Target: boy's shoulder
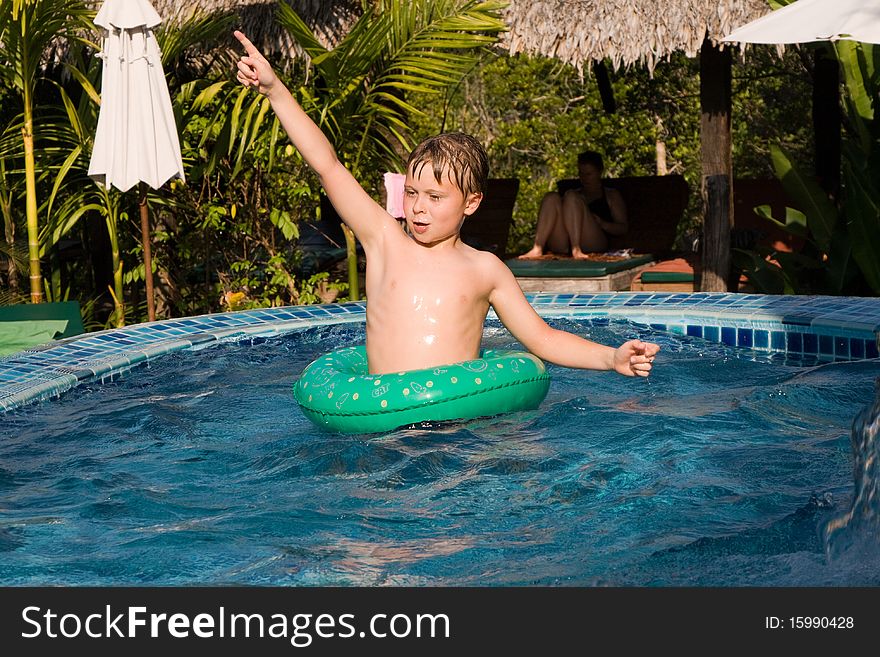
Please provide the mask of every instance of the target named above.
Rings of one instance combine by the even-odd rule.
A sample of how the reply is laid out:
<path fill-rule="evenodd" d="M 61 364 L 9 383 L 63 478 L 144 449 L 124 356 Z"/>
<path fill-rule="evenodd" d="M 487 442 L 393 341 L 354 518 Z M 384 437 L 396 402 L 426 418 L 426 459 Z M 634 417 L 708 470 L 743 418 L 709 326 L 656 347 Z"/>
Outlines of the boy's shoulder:
<path fill-rule="evenodd" d="M 503 264 L 499 258 L 489 251 L 477 248 L 468 244 L 462 240 L 459 233 L 459 240 L 456 247 L 463 256 L 471 259 L 475 262 L 487 265 L 498 263 Z"/>
<path fill-rule="evenodd" d="M 468 245 L 462 244 L 466 249 L 464 253 L 474 271 L 474 275 L 479 276 L 481 280 L 488 282 L 492 282 L 496 281 L 498 275 L 511 274 L 509 267 L 499 258 L 492 252 L 478 249 Z"/>

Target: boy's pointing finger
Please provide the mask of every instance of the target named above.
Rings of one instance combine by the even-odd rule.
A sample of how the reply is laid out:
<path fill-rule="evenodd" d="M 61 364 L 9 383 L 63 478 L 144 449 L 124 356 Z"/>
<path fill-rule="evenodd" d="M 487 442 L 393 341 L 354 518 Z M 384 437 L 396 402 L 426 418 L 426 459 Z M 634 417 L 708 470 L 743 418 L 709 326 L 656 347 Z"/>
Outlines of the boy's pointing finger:
<path fill-rule="evenodd" d="M 234 31 L 234 35 L 244 47 L 247 53 L 252 56 L 259 55 L 259 52 L 252 42 L 239 30 Z"/>

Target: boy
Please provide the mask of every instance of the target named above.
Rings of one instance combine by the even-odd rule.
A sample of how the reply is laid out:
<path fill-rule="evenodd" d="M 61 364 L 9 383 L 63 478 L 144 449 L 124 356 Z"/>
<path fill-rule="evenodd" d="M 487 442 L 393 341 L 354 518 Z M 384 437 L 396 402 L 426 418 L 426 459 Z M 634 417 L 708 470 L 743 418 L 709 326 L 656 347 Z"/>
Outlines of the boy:
<path fill-rule="evenodd" d="M 615 371 L 628 376 L 648 376 L 659 345 L 632 339 L 615 349 L 549 327 L 529 304 L 510 270 L 495 255 L 464 245 L 458 233 L 464 220 L 478 209 L 488 175 L 488 157 L 478 142 L 468 135 L 447 133 L 427 140 L 414 149 L 407 164 L 404 204 L 407 232 L 369 195 L 338 160 L 333 147 L 276 76 L 268 62 L 242 32 L 234 33 L 247 52 L 238 63 L 237 80 L 267 97 L 294 146 L 317 173 L 331 203 L 362 244 L 368 264 L 366 274 L 366 347 L 371 375 L 434 367 L 478 358 L 484 324 L 490 305 L 511 334 L 537 357 L 567 367 Z"/>

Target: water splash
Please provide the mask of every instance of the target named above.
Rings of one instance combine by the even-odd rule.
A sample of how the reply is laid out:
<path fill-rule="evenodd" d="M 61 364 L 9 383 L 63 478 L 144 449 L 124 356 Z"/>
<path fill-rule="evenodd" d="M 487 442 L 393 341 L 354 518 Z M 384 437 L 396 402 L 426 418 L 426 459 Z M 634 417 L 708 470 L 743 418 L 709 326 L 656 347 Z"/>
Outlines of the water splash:
<path fill-rule="evenodd" d="M 872 403 L 866 406 L 854 419 L 851 434 L 851 443 L 854 462 L 854 494 L 851 507 L 847 512 L 831 519 L 824 527 L 824 541 L 826 556 L 832 564 L 842 566 L 846 564 L 862 569 L 869 566 L 876 567 L 880 562 L 880 444 L 877 439 L 880 428 L 880 378 L 875 383 L 875 397 Z"/>

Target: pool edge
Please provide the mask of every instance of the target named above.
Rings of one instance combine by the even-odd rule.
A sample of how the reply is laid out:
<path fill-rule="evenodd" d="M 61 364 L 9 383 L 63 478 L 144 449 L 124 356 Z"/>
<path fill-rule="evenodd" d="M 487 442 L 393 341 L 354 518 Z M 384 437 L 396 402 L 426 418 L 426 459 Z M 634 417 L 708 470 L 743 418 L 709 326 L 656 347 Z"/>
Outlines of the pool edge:
<path fill-rule="evenodd" d="M 588 294 L 529 293 L 526 298 L 543 318 L 623 318 L 650 328 L 710 340 L 734 347 L 774 353 L 813 355 L 829 361 L 877 359 L 880 342 L 880 298 L 706 293 L 601 292 Z M 365 301 L 340 304 L 284 307 L 233 312 L 158 321 L 80 335 L 26 350 L 0 358 L 0 413 L 56 397 L 80 384 L 110 378 L 175 351 L 200 349 L 217 343 L 278 336 L 306 328 L 365 321 Z"/>

